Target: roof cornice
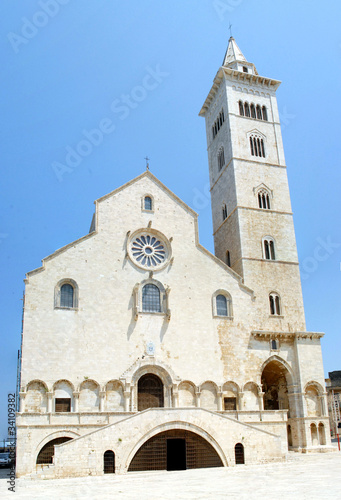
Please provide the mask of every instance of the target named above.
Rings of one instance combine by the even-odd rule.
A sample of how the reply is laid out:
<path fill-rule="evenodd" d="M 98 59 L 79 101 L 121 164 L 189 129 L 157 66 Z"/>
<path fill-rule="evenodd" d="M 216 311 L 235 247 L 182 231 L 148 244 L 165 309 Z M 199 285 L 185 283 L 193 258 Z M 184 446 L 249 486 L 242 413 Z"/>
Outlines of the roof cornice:
<path fill-rule="evenodd" d="M 245 73 L 240 71 L 222 66 L 219 69 L 213 81 L 213 85 L 199 113 L 199 116 L 204 116 L 214 98 L 223 80 L 230 80 L 238 82 L 242 82 L 251 85 L 256 85 L 260 87 L 269 89 L 273 90 L 277 90 L 277 89 L 281 83 L 281 81 L 249 73 Z"/>

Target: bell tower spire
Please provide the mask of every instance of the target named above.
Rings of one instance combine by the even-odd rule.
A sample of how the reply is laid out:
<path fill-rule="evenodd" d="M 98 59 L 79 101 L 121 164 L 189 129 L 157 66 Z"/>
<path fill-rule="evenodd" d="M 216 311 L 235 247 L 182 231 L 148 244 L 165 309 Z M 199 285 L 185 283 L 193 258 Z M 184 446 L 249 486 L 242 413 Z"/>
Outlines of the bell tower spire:
<path fill-rule="evenodd" d="M 295 329 L 305 329 L 304 313 L 295 237 L 276 93 L 281 82 L 258 74 L 254 64 L 248 61 L 231 35 L 223 62 L 214 79 L 213 85 L 199 114 L 205 117 L 208 153 L 215 253 L 218 257 L 244 278 L 245 284 L 253 289 L 258 297 L 265 325 L 270 315 L 280 318 L 285 311 L 286 324 Z M 271 292 L 278 298 L 278 309 L 271 302 Z"/>
<path fill-rule="evenodd" d="M 237 71 L 248 72 L 252 74 L 258 75 L 255 65 L 247 61 L 247 60 L 238 46 L 232 35 L 229 39 L 228 46 L 224 58 L 222 65 L 224 67 L 239 70 Z"/>

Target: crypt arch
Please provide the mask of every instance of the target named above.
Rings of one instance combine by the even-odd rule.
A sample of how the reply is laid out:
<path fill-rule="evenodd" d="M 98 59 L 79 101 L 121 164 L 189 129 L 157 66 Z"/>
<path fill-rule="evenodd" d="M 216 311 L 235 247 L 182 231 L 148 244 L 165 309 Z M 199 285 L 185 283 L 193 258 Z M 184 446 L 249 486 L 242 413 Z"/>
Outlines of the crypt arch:
<path fill-rule="evenodd" d="M 219 444 L 211 434 L 206 430 L 190 422 L 172 421 L 174 422 L 163 423 L 148 432 L 138 441 L 128 453 L 127 457 L 124 461 L 125 464 L 124 471 L 128 471 L 131 464 L 136 454 L 142 447 L 145 444 L 152 438 L 164 432 L 180 430 L 189 431 L 196 434 L 211 445 L 221 461 L 223 466 L 227 467 L 228 463 L 225 455 Z"/>

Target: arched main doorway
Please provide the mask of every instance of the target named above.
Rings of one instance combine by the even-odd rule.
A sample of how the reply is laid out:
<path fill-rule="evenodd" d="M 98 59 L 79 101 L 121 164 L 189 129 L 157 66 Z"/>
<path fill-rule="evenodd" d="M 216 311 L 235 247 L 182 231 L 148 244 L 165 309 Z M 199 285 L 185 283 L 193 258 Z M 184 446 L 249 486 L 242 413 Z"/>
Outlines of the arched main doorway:
<path fill-rule="evenodd" d="M 289 405 L 287 385 L 287 378 L 289 373 L 285 366 L 280 361 L 274 360 L 268 363 L 264 368 L 262 374 L 261 379 L 264 395 L 264 410 L 279 410 L 285 409 L 289 410 Z"/>
<path fill-rule="evenodd" d="M 42 464 L 51 464 L 53 463 L 54 451 L 54 447 L 55 445 L 59 445 L 72 439 L 73 438 L 67 437 L 60 437 L 50 441 L 43 446 L 38 455 L 36 463 L 37 465 Z"/>
<path fill-rule="evenodd" d="M 162 407 L 164 406 L 164 389 L 163 384 L 161 380 L 157 375 L 149 373 L 141 377 L 138 382 L 138 412 L 149 408 Z"/>
<path fill-rule="evenodd" d="M 222 467 L 223 464 L 218 454 L 211 444 L 194 432 L 177 429 L 162 432 L 149 439 L 135 454 L 129 466 L 128 471 L 165 470 L 181 470 L 199 468 L 218 467 Z"/>

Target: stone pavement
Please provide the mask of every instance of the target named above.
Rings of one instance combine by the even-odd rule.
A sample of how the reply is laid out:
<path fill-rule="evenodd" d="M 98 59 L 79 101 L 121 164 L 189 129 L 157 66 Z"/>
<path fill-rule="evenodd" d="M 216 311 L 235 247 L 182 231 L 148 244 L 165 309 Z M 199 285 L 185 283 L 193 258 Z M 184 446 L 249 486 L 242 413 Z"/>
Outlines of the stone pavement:
<path fill-rule="evenodd" d="M 55 480 L 39 480 L 17 479 L 16 494 L 7 491 L 6 479 L 0 479 L 0 498 L 43 500 L 67 499 L 102 500 L 112 499 L 133 500 L 186 500 L 209 499 L 288 500 L 324 500 L 341 500 L 341 452 L 333 453 L 303 455 L 289 452 L 287 462 L 262 465 L 240 465 L 235 467 L 166 472 L 129 473 L 125 475 L 108 475 L 104 476 Z"/>

